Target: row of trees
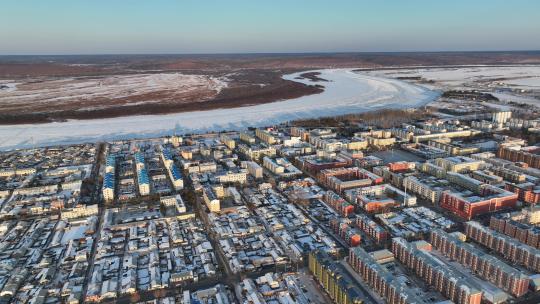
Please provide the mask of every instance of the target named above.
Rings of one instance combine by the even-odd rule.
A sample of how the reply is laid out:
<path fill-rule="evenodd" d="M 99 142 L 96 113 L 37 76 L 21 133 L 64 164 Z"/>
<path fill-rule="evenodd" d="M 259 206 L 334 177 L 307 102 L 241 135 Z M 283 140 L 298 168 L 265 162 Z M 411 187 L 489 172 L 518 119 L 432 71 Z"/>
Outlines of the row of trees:
<path fill-rule="evenodd" d="M 432 115 L 430 109 L 384 109 L 374 111 L 337 116 L 298 120 L 288 123 L 293 126 L 313 128 L 314 127 L 333 127 L 356 126 L 362 124 L 382 128 L 386 128 L 397 127 L 404 123 L 408 123 L 417 120 L 430 118 Z"/>

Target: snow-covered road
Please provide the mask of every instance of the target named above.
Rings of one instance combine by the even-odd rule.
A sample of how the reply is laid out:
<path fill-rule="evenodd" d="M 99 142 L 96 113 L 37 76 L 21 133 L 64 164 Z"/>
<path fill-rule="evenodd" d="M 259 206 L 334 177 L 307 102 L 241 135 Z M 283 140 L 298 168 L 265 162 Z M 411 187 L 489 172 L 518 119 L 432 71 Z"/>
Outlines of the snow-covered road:
<path fill-rule="evenodd" d="M 382 108 L 399 108 L 420 106 L 436 99 L 441 93 L 397 80 L 360 74 L 347 69 L 320 70 L 320 77 L 330 81 L 315 83 L 307 79 L 296 79 L 301 73 L 285 75 L 285 79 L 311 84 L 319 84 L 325 86 L 324 93 L 271 103 L 237 108 L 178 113 L 166 115 L 150 115 L 88 120 L 73 120 L 58 123 L 30 124 L 7 126 L 0 126 L 0 146 L 1 150 L 38 146 L 122 139 L 152 137 L 174 134 L 223 130 L 236 130 L 254 126 L 263 126 L 296 119 L 336 115 L 367 111 Z"/>

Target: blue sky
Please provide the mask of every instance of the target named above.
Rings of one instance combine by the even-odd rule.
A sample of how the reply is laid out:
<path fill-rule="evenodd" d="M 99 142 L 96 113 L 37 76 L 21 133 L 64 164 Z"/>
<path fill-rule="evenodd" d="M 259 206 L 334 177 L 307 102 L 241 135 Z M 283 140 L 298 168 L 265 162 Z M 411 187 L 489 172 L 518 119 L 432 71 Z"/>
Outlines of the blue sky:
<path fill-rule="evenodd" d="M 503 50 L 540 50 L 540 0 L 370 0 L 260 0 L 44 0 L 2 0 L 0 7 L 0 54 L 70 54 L 155 53 L 233 53 L 256 52 L 414 51 Z"/>

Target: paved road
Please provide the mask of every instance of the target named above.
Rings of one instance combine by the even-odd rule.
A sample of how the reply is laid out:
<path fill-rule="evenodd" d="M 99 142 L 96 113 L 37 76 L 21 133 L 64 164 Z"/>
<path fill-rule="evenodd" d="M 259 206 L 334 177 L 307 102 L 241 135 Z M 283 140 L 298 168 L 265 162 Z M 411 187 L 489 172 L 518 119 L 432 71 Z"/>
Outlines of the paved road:
<path fill-rule="evenodd" d="M 99 207 L 98 219 L 98 223 L 91 251 L 89 257 L 89 263 L 83 288 L 82 295 L 83 300 L 86 296 L 89 282 L 90 283 L 92 275 L 94 268 L 94 264 L 97 247 L 98 242 L 100 238 L 100 233 L 102 229 L 103 221 L 103 216 L 105 208 L 101 204 Z"/>
<path fill-rule="evenodd" d="M 101 165 L 104 161 L 105 154 L 105 144 L 99 144 L 98 149 L 98 156 L 96 159 L 96 163 L 92 171 L 92 177 L 94 180 L 94 188 L 92 192 L 92 203 L 98 203 L 98 223 L 94 237 L 94 241 L 92 245 L 91 251 L 89 255 L 89 262 L 87 270 L 86 277 L 83 287 L 82 296 L 83 302 L 86 295 L 88 288 L 88 284 L 92 276 L 94 265 L 95 255 L 96 253 L 98 240 L 100 239 L 100 233 L 102 228 L 103 222 L 103 216 L 105 208 L 102 202 L 100 202 L 99 195 L 99 190 L 101 185 L 99 185 L 98 180 Z"/>
<path fill-rule="evenodd" d="M 310 273 L 308 269 L 302 269 L 298 274 L 299 279 L 297 282 L 299 286 L 306 290 L 305 294 L 311 303 L 317 304 L 321 304 L 332 303 L 332 301 L 328 295 L 328 294 L 323 291 L 321 286 L 314 280 Z"/>

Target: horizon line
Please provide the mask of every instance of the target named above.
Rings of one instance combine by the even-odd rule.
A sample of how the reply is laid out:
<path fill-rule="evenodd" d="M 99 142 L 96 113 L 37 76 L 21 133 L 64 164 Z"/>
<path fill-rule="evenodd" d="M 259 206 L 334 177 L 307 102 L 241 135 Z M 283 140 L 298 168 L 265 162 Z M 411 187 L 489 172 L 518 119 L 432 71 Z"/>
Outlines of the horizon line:
<path fill-rule="evenodd" d="M 182 53 L 169 52 L 163 53 L 125 53 L 121 52 L 117 53 L 53 53 L 49 54 L 39 53 L 17 54 L 0 54 L 0 57 L 31 56 L 150 56 L 169 56 L 173 55 L 192 56 L 209 56 L 232 55 L 320 55 L 324 54 L 328 55 L 335 54 L 386 54 L 423 53 L 427 54 L 448 53 L 517 53 L 540 52 L 540 49 L 533 49 L 511 50 L 449 50 L 427 51 L 420 50 L 406 51 L 323 51 L 290 52 L 230 52 L 218 53 L 220 52 Z"/>

